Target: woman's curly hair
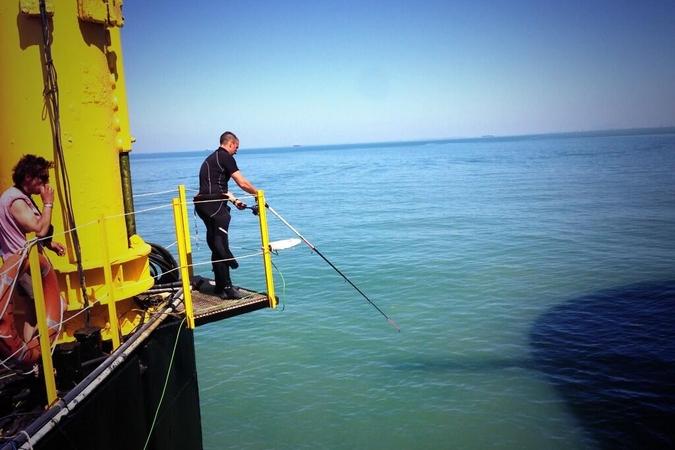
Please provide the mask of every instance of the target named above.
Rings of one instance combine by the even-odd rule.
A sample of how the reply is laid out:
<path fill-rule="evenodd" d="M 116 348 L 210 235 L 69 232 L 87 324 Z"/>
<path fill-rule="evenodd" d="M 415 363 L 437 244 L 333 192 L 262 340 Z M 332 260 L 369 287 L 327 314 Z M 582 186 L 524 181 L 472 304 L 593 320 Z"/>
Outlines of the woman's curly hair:
<path fill-rule="evenodd" d="M 54 163 L 42 157 L 30 154 L 26 154 L 20 159 L 14 168 L 12 178 L 15 185 L 20 186 L 27 177 L 36 177 L 40 175 L 45 171 L 53 167 Z"/>

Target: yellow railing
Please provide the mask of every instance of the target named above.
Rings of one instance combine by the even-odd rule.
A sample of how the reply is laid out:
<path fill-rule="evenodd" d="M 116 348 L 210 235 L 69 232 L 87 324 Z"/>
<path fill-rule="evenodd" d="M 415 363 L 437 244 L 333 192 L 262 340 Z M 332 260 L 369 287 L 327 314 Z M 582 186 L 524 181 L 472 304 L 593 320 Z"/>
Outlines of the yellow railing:
<path fill-rule="evenodd" d="M 187 209 L 187 203 L 184 185 L 179 185 L 178 190 L 178 197 L 174 198 L 172 203 L 179 260 L 179 267 L 182 283 L 184 302 L 188 328 L 194 329 L 195 323 L 191 291 L 192 265 L 192 256 Z M 47 320 L 38 249 L 38 245 L 33 245 L 29 253 L 29 261 L 34 295 L 42 363 L 48 403 L 50 405 L 56 401 L 57 395 Z M 120 331 L 116 308 L 115 282 L 112 272 L 112 264 L 107 246 L 105 218 L 101 217 L 99 223 L 101 240 L 103 244 L 103 266 L 105 282 L 108 287 L 108 293 L 107 302 L 113 349 L 119 348 L 121 341 Z M 264 272 L 268 299 L 270 308 L 277 308 L 272 267 L 272 253 L 270 245 L 264 191 L 259 190 L 256 198 L 258 213 Z M 36 234 L 32 233 L 28 239 L 34 239 Z"/>
<path fill-rule="evenodd" d="M 40 265 L 38 249 L 38 245 L 33 245 L 29 253 L 29 261 L 32 285 L 34 296 L 37 323 L 39 334 L 39 339 L 43 371 L 48 403 L 50 406 L 57 398 L 56 387 L 55 380 L 47 320 L 45 302 Z M 30 233 L 29 237 L 30 241 L 35 239 L 35 233 Z"/>
<path fill-rule="evenodd" d="M 277 304 L 277 300 L 275 295 L 274 282 L 272 270 L 271 251 L 266 213 L 266 202 L 263 190 L 258 190 L 256 198 L 258 209 L 258 213 L 262 248 L 263 254 L 263 262 L 266 282 L 267 294 L 269 302 L 271 308 L 276 308 Z"/>
<path fill-rule="evenodd" d="M 191 252 L 187 253 L 190 246 L 189 224 L 187 221 L 187 210 L 184 191 L 184 185 L 179 185 L 179 197 L 172 200 L 179 261 L 180 273 L 183 291 L 183 298 L 188 327 L 190 329 L 195 329 L 194 312 L 191 291 L 191 282 L 189 270 L 191 258 Z M 180 191 L 183 192 L 181 201 Z"/>
<path fill-rule="evenodd" d="M 185 309 L 189 329 L 195 328 L 194 311 L 191 293 L 192 263 L 192 256 L 189 231 L 189 223 L 187 211 L 187 204 L 184 185 L 178 185 L 178 191 L 179 195 L 172 201 L 180 270 L 181 275 Z M 268 301 L 271 308 L 276 308 L 277 304 L 272 268 L 271 251 L 265 205 L 264 191 L 259 190 L 256 199 L 257 203 L 263 260 L 263 265 L 265 276 Z"/>

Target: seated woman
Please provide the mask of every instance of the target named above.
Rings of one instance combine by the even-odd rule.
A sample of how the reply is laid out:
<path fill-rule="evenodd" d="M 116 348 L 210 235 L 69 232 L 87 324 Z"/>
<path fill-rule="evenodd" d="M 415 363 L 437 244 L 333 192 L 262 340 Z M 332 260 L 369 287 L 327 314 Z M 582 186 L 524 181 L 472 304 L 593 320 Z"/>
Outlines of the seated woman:
<path fill-rule="evenodd" d="M 17 258 L 26 245 L 26 233 L 35 232 L 38 237 L 44 238 L 39 245 L 39 252 L 44 247 L 61 256 L 65 254 L 65 246 L 50 239 L 51 231 L 51 219 L 54 196 L 54 190 L 49 184 L 49 170 L 54 164 L 41 157 L 29 154 L 22 157 L 13 170 L 13 186 L 4 191 L 0 197 L 0 254 L 5 264 L 0 270 L 2 275 L 0 297 L 0 356 L 7 357 L 16 353 L 16 347 L 20 344 L 16 326 L 23 322 L 21 340 L 28 344 L 34 338 L 36 323 L 33 299 L 32 284 L 27 265 L 27 258 Z M 17 359 L 29 362 L 39 356 L 39 351 L 22 344 L 24 349 Z M 46 258 L 42 257 L 40 262 L 43 278 L 51 273 L 51 279 L 55 279 L 51 266 Z M 30 195 L 40 195 L 44 206 L 42 213 Z M 61 301 L 54 302 L 61 308 Z"/>

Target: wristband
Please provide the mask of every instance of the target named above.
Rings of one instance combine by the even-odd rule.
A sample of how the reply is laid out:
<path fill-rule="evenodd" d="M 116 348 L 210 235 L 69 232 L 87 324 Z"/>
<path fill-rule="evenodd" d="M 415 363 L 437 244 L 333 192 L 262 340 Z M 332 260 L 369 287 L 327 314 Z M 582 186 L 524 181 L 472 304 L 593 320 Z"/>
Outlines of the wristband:
<path fill-rule="evenodd" d="M 51 208 L 53 207 L 53 203 L 46 203 L 42 206 L 45 208 Z"/>

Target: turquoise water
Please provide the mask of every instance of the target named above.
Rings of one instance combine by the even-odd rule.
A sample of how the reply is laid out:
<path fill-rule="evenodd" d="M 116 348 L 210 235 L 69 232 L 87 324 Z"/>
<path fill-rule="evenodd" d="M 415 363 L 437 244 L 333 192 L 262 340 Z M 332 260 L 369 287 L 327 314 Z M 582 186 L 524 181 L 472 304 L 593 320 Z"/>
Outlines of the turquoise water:
<path fill-rule="evenodd" d="M 275 257 L 277 290 L 284 305 L 276 311 L 265 310 L 197 328 L 196 340 L 204 441 L 206 449 L 234 448 L 421 449 L 433 448 L 574 449 L 675 445 L 675 438 L 662 426 L 675 420 L 675 377 L 657 377 L 675 373 L 675 260 L 675 134 L 632 136 L 563 137 L 255 150 L 241 150 L 236 158 L 243 173 L 267 193 L 267 201 L 402 327 L 399 334 L 325 263 L 305 246 L 283 251 Z M 133 155 L 134 194 L 164 191 L 180 183 L 196 189 L 198 168 L 207 152 L 177 154 Z M 235 283 L 264 291 L 256 218 L 248 211 L 234 213 L 230 231 L 233 250 L 242 267 L 232 273 Z M 176 252 L 168 208 L 138 214 L 139 234 Z M 210 276 L 203 225 L 191 214 L 194 258 L 197 273 Z M 136 197 L 137 211 L 167 203 L 172 194 Z M 295 236 L 270 215 L 272 241 Z"/>

